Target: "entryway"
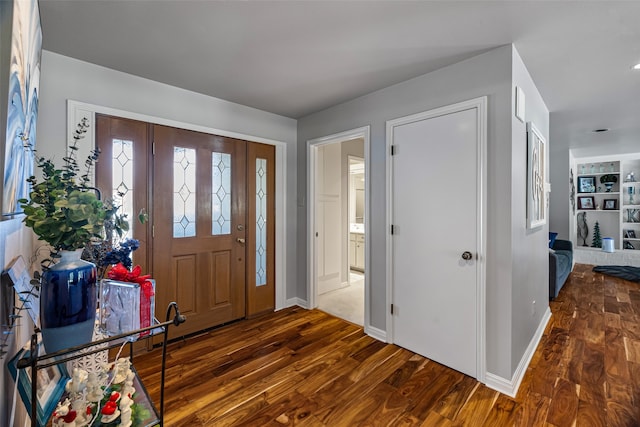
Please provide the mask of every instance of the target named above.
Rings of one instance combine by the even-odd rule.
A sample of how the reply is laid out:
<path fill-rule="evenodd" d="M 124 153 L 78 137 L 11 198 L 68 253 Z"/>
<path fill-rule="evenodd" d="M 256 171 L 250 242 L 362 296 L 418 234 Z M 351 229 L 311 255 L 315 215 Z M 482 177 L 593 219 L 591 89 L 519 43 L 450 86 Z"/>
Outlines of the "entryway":
<path fill-rule="evenodd" d="M 309 252 L 310 256 L 309 303 L 310 308 L 317 308 L 366 328 L 368 316 L 368 296 L 366 263 L 367 255 L 367 196 L 368 127 L 314 140 L 308 142 L 309 167 L 309 211 L 311 235 Z"/>
<path fill-rule="evenodd" d="M 393 342 L 468 375 L 480 379 L 484 370 L 484 254 L 486 181 L 485 177 L 486 127 L 486 97 L 473 100 L 387 122 L 388 142 L 392 155 L 389 160 L 390 180 L 388 198 L 390 205 L 390 283 L 391 304 L 389 322 Z"/>
<path fill-rule="evenodd" d="M 103 151 L 97 172 L 97 184 L 105 190 L 105 197 L 113 197 L 128 215 L 133 228 L 131 236 L 141 241 L 140 249 L 134 253 L 134 261 L 153 274 L 156 281 L 156 317 L 163 317 L 163 311 L 170 301 L 177 301 L 182 312 L 190 319 L 177 333 L 184 335 L 234 320 L 275 310 L 275 150 L 273 146 L 199 132 L 104 115 L 96 115 L 97 146 Z M 149 222 L 141 225 L 136 219 L 142 208 L 149 214 Z"/>

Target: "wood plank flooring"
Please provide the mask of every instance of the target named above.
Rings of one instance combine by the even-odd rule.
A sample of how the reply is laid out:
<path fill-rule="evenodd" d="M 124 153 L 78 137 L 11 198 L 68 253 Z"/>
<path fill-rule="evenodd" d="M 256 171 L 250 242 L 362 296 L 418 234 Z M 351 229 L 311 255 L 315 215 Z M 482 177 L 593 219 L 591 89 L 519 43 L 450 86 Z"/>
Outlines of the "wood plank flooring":
<path fill-rule="evenodd" d="M 453 426 L 600 426 L 625 427 L 640 426 L 640 284 L 591 272 L 592 266 L 577 265 L 557 299 L 550 303 L 553 315 L 515 399 L 492 390 L 464 375 L 397 346 L 384 344 L 364 335 L 361 328 L 316 310 L 291 308 L 259 318 L 230 325 L 187 340 L 173 343 L 168 349 L 165 422 L 167 426 Z M 159 403 L 160 349 L 136 357 L 135 364 L 154 401 Z"/>

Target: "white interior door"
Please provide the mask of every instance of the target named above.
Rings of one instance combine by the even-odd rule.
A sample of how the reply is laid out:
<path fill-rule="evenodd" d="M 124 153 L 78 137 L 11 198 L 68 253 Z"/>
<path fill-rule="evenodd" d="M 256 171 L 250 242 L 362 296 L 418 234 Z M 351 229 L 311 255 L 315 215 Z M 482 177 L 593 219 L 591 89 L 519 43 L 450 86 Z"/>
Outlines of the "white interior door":
<path fill-rule="evenodd" d="M 340 288 L 342 284 L 341 268 L 342 264 L 342 230 L 341 159 L 341 147 L 339 143 L 324 145 L 318 148 L 317 157 L 316 201 L 317 251 L 317 285 L 318 295 Z"/>
<path fill-rule="evenodd" d="M 478 120 L 476 107 L 392 126 L 392 136 L 395 154 L 392 158 L 392 214 L 394 229 L 392 240 L 392 266 L 393 340 L 397 344 L 473 377 L 477 374 L 477 296 L 478 200 Z M 473 256 L 470 260 L 463 259 L 463 254 L 468 251 Z"/>

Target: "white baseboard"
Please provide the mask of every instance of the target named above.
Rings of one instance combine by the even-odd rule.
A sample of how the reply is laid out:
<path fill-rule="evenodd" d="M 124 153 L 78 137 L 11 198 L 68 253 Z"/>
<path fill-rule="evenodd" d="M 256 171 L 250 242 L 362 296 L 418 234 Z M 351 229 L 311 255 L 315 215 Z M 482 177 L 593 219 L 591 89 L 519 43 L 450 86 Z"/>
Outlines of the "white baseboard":
<path fill-rule="evenodd" d="M 368 325 L 364 327 L 364 332 L 368 335 L 378 340 L 386 343 L 387 341 L 387 336 L 386 331 L 379 329 L 369 325 Z"/>
<path fill-rule="evenodd" d="M 548 307 L 544 315 L 522 358 L 511 379 L 509 380 L 494 374 L 487 372 L 485 378 L 485 385 L 488 387 L 505 394 L 511 397 L 515 397 L 530 362 L 534 354 L 551 317 L 551 312 Z"/>
<path fill-rule="evenodd" d="M 285 302 L 285 308 L 286 308 L 294 306 L 299 306 L 306 309 L 310 309 L 307 301 L 297 297 L 292 298 L 288 299 Z"/>

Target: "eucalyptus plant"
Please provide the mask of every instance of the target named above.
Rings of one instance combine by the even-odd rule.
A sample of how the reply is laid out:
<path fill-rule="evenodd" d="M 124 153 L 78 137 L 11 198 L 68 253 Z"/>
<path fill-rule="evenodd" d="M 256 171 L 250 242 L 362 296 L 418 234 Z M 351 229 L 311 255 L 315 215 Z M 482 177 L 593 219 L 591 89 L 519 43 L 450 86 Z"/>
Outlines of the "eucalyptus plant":
<path fill-rule="evenodd" d="M 38 238 L 48 243 L 56 253 L 61 250 L 74 250 L 83 248 L 92 240 L 102 240 L 104 236 L 105 223 L 116 223 L 119 228 L 128 229 L 128 224 L 122 216 L 118 216 L 113 206 L 100 200 L 99 191 L 90 185 L 92 169 L 100 154 L 99 149 L 94 149 L 85 161 L 83 174 L 76 158 L 79 140 L 85 137 L 89 124 L 85 118 L 76 127 L 68 155 L 63 158 L 64 165 L 58 169 L 52 160 L 36 156 L 36 165 L 43 177 L 30 176 L 27 180 L 31 185 L 30 199 L 19 199 L 25 215 L 23 222 L 34 231 Z M 34 147 L 28 146 L 26 148 L 35 152 Z"/>

